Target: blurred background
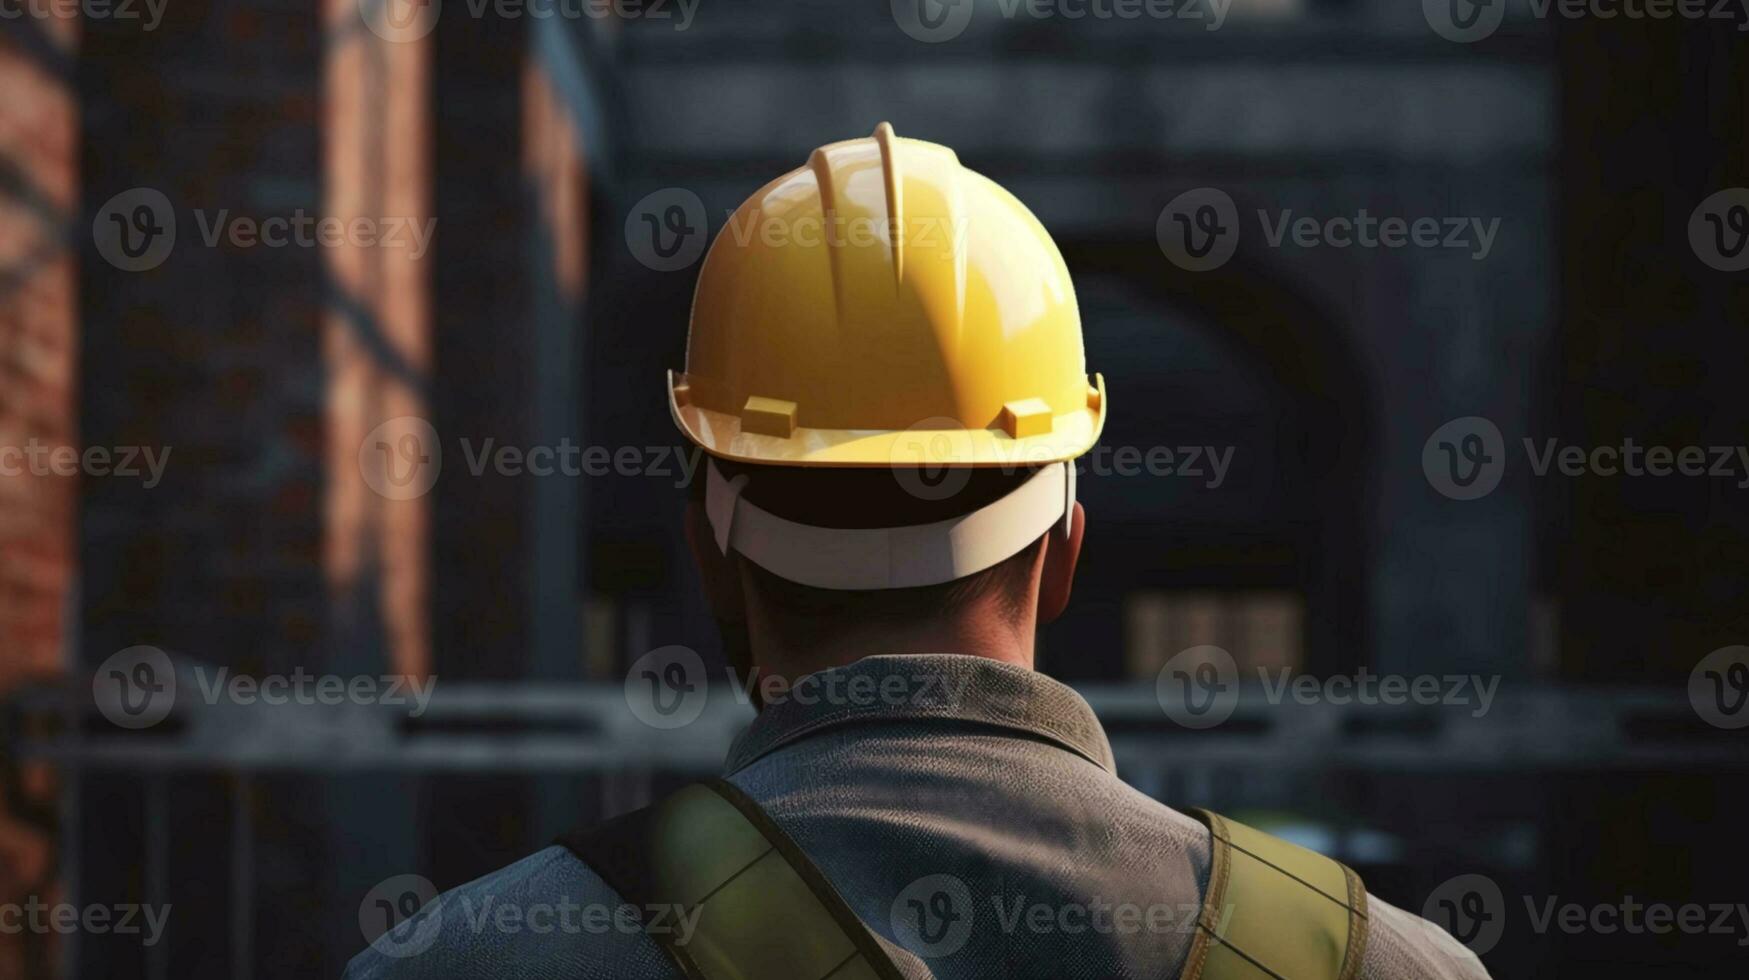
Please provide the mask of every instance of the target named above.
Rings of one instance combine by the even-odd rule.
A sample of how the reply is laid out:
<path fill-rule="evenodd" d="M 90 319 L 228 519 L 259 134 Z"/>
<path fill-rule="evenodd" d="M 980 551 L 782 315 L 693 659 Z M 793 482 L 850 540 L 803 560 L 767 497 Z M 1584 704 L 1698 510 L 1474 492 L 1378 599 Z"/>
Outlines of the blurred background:
<path fill-rule="evenodd" d="M 334 975 L 374 934 L 368 897 L 404 875 L 446 890 L 530 853 L 563 831 L 636 806 L 715 767 L 750 711 L 718 685 L 694 725 L 659 731 L 628 712 L 627 668 L 651 650 L 679 644 L 719 671 L 722 657 L 679 533 L 690 452 L 668 419 L 662 372 L 680 367 L 698 253 L 741 200 L 824 144 L 892 122 L 900 135 L 939 141 L 1020 197 L 1057 237 L 1078 285 L 1090 370 L 1104 373 L 1112 403 L 1106 446 L 1201 457 L 1169 473 L 1093 459 L 1080 477 L 1089 540 L 1072 612 L 1042 633 L 1041 668 L 1081 689 L 1107 722 L 1125 779 L 1164 800 L 1251 818 L 1348 861 L 1380 897 L 1440 920 L 1502 977 L 1741 977 L 1749 960 L 1749 914 L 1698 930 L 1539 926 L 1534 908 L 1749 903 L 1743 829 L 1749 787 L 1749 460 L 1748 332 L 1749 59 L 1743 10 L 1685 5 L 1664 18 L 1494 0 L 1229 0 L 1179 3 L 860 0 L 543 1 L 17 0 L 0 5 L 0 465 L 0 905 L 170 906 L 157 941 L 98 927 L 0 929 L 0 977 L 295 977 Z M 1465 678 L 1497 687 L 1491 705 L 1269 703 L 1256 670 L 1329 677 Z M 210 691 L 220 668 L 231 678 L 415 679 L 432 698 L 279 704 Z M 1186 725 L 1168 661 L 1208 645 L 1225 651 L 1244 692 L 1221 725 Z M 1537 467 L 1545 447 L 1623 447 L 1703 447 L 1708 473 L 1658 475 Z M 1231 202 L 1229 261 L 1189 262 L 1172 242 L 1184 203 Z M 1337 244 L 1328 220 L 1436 218 L 1440 244 Z M 491 447 L 599 449 L 580 476 L 470 465 Z M 148 723 L 103 700 L 105 677 L 174 687 Z M 335 231 L 266 243 L 302 217 Z"/>

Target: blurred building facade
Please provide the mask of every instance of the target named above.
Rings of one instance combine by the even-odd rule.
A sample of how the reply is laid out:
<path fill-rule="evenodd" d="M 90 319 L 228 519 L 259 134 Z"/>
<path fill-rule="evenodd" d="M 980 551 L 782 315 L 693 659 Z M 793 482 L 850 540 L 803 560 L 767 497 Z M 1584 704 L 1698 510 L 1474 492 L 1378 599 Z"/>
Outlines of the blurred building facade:
<path fill-rule="evenodd" d="M 79 114 L 71 83 L 77 23 L 51 24 L 24 43 L 17 38 L 0 44 L 0 160 L 0 431 L 0 442 L 23 446 L 33 438 L 54 446 L 77 442 L 77 370 L 79 343 L 76 256 L 65 249 L 58 230 L 72 225 L 78 199 Z M 8 689 L 60 670 L 77 627 L 74 590 L 76 482 L 69 477 L 0 476 L 0 689 Z M 28 894 L 57 894 L 54 852 L 36 826 L 54 814 L 40 803 L 57 791 L 53 774 L 39 766 L 0 786 L 0 901 L 13 902 Z M 0 944 L 0 973 L 24 977 L 41 964 L 22 943 Z"/>

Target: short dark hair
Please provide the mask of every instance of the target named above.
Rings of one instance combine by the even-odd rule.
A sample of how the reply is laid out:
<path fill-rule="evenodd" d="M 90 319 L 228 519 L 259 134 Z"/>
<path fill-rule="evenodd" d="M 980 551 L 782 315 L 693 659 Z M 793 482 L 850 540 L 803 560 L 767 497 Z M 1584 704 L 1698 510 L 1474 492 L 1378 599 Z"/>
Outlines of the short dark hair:
<path fill-rule="evenodd" d="M 1037 471 L 1031 467 L 977 468 L 948 475 L 883 468 L 797 467 L 747 464 L 711 459 L 727 480 L 746 473 L 745 499 L 776 516 L 808 525 L 839 528 L 876 528 L 928 524 L 968 514 L 1014 491 Z M 800 626 L 813 622 L 824 630 L 847 621 L 880 617 L 931 618 L 948 615 L 990 595 L 999 596 L 1013 621 L 1025 612 L 1025 590 L 1042 537 L 993 567 L 938 585 L 882 590 L 835 590 L 808 586 L 782 578 L 736 554 L 735 559 L 762 598 Z M 705 478 L 693 481 L 692 496 L 702 500 Z M 952 488 L 952 492 L 920 493 L 916 489 L 925 486 Z"/>

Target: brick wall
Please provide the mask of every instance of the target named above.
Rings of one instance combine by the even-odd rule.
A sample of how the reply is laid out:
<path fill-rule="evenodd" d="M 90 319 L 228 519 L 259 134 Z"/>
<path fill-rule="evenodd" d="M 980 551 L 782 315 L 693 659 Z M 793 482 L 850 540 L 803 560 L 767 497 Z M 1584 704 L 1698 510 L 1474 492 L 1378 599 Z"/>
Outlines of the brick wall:
<path fill-rule="evenodd" d="M 73 261 L 58 240 L 76 206 L 75 105 L 67 86 L 39 56 L 0 36 L 0 123 L 0 166 L 9 192 L 0 204 L 0 322 L 0 446 L 21 446 L 34 437 L 46 445 L 77 443 L 73 369 L 76 339 Z M 26 474 L 0 477 L 0 649 L 0 681 L 58 666 L 63 635 L 63 605 L 70 578 L 70 547 L 76 486 L 72 478 Z M 67 22 L 48 21 L 40 28 L 58 51 L 69 52 L 75 37 Z"/>
<path fill-rule="evenodd" d="M 400 673 L 426 674 L 430 663 L 429 567 L 430 507 L 423 494 L 395 500 L 369 487 L 361 467 L 360 447 L 380 425 L 405 417 L 429 418 L 430 312 L 427 261 L 406 248 L 366 247 L 352 242 L 322 251 L 331 293 L 323 330 L 327 462 L 324 483 L 324 558 L 327 588 L 333 604 L 333 655 L 338 666 L 371 673 L 387 666 Z M 386 40 L 362 29 L 356 0 L 327 0 L 322 14 L 329 43 L 324 53 L 322 213 L 348 221 L 430 221 L 429 42 L 421 36 Z M 397 450 L 408 433 L 399 430 L 386 434 Z M 393 470 L 408 464 L 397 456 L 385 464 Z"/>
<path fill-rule="evenodd" d="M 77 40 L 76 21 L 44 19 L 0 33 L 0 149 L 0 451 L 28 445 L 32 438 L 45 445 L 77 445 L 74 373 L 77 337 L 74 261 L 60 239 L 77 207 L 76 104 L 65 73 Z M 67 637 L 66 605 L 73 578 L 72 554 L 77 486 L 75 478 L 27 473 L 0 474 L 0 694 L 24 681 L 60 670 Z M 23 801 L 0 799 L 0 903 L 51 893 L 51 841 L 13 817 Z M 38 938 L 0 935 L 0 978 L 40 975 L 49 948 Z M 26 789 L 35 800 L 51 798 L 53 787 L 46 772 L 27 772 Z"/>
<path fill-rule="evenodd" d="M 321 317 L 325 282 L 320 248 L 247 244 L 205 233 L 217 221 L 257 223 L 319 213 L 321 206 L 321 22 L 309 5 L 276 0 L 185 0 L 165 6 L 163 24 L 148 32 L 136 21 L 94 18 L 85 26 L 77 74 L 81 111 L 81 192 L 93 214 L 118 193 L 145 186 L 163 193 L 175 211 L 175 248 L 153 269 L 129 272 L 106 261 L 93 245 L 89 215 L 72 239 L 84 255 L 79 285 L 82 350 L 78 369 L 83 440 L 93 446 L 150 446 L 170 454 L 160 483 L 87 477 L 80 490 L 78 658 L 91 667 L 124 647 L 149 643 L 182 658 L 256 675 L 323 667 L 322 642 L 327 613 L 322 566 L 323 376 Z M 320 904 L 326 867 L 317 792 L 292 780 L 240 788 L 223 774 L 189 773 L 167 778 L 125 768 L 84 774 L 72 783 L 79 820 L 66 828 L 78 863 L 66 872 L 81 902 L 170 904 L 174 909 L 162 941 L 148 948 L 127 935 L 86 933 L 70 939 L 69 976 L 227 976 L 236 960 L 273 965 L 251 975 L 333 975 L 329 964 L 304 959 L 308 944 L 296 931 L 256 927 L 256 894 L 224 845 L 252 818 L 250 869 L 269 868 L 275 894 L 291 906 Z"/>

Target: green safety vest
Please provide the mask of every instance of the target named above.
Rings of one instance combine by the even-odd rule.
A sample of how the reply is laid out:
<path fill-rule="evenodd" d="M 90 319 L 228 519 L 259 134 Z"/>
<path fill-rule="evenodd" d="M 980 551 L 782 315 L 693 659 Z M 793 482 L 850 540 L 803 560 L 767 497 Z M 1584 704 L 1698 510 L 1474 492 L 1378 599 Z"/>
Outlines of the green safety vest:
<path fill-rule="evenodd" d="M 710 980 L 902 980 L 903 976 L 874 936 L 812 862 L 751 799 L 727 781 L 715 780 L 686 787 L 662 802 L 561 840 L 628 903 L 641 909 L 682 907 L 698 916 L 688 941 L 681 943 L 653 917 L 645 927 L 688 979 Z M 1207 811 L 1192 810 L 1211 832 L 1211 871 L 1196 931 L 1180 980 L 1353 980 L 1358 977 L 1367 935 L 1366 894 L 1358 875 L 1338 862 Z"/>

